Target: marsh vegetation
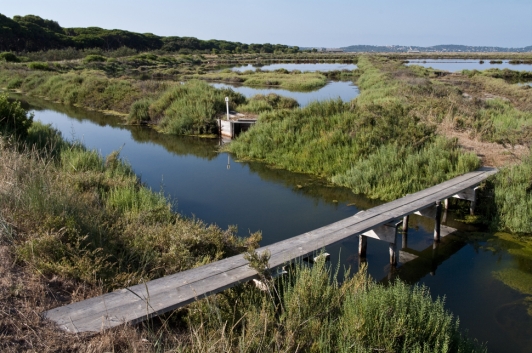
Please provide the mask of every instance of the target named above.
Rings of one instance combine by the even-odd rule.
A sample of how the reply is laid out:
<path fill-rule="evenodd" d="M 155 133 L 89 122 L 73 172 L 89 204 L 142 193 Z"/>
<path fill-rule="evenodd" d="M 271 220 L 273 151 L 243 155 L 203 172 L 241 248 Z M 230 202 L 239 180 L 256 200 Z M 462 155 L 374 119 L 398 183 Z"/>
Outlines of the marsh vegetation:
<path fill-rule="evenodd" d="M 118 114 L 129 124 L 147 124 L 166 134 L 205 135 L 216 133 L 216 119 L 225 109 L 224 97 L 229 95 L 232 109 L 259 116 L 255 127 L 225 148 L 243 160 L 258 160 L 278 168 L 315 175 L 375 199 L 388 201 L 490 163 L 501 167 L 501 172 L 482 186 L 479 215 L 466 220 L 527 236 L 532 233 L 532 209 L 531 184 L 532 90 L 512 83 L 530 79 L 530 73 L 507 70 L 466 71 L 452 74 L 402 63 L 409 55 L 329 55 L 293 52 L 293 48 L 247 47 L 228 49 L 227 43 L 207 43 L 177 37 L 171 40 L 133 36 L 129 33 L 113 33 L 147 45 L 161 39 L 165 48 L 117 47 L 109 51 L 75 42 L 72 48 L 58 47 L 54 50 L 0 54 L 0 87 L 66 104 Z M 262 293 L 247 284 L 195 304 L 139 328 L 126 327 L 95 338 L 83 337 L 74 342 L 47 328 L 36 312 L 123 286 L 183 270 L 254 248 L 260 239 L 259 233 L 240 239 L 234 228 L 223 229 L 175 213 L 165 195 L 148 190 L 116 151 L 104 157 L 74 142 L 67 142 L 52 128 L 33 123 L 20 107 L 1 96 L 2 121 L 1 262 L 4 283 L 2 299 L 15 313 L 0 316 L 2 327 L 8 327 L 10 339 L 1 343 L 6 351 L 32 348 L 75 349 L 84 346 L 87 350 L 204 351 L 213 347 L 217 350 L 276 351 L 483 351 L 459 333 L 457 321 L 444 308 L 442 300 L 431 300 L 425 287 L 410 288 L 399 282 L 387 288 L 376 284 L 361 271 L 340 284 L 334 270 L 321 263 L 311 269 L 302 266 L 284 281 L 270 282 L 270 294 Z M 300 108 L 294 100 L 276 95 L 260 95 L 248 98 L 231 90 L 212 88 L 207 82 L 237 82 L 247 86 L 308 90 L 324 86 L 329 79 L 355 80 L 362 94 L 353 101 L 326 100 Z M 280 69 L 274 72 L 218 70 L 220 65 L 275 62 L 357 62 L 357 71 L 301 72 Z M 108 32 L 70 34 L 75 38 L 61 38 L 64 29 L 37 17 L 15 18 L 23 31 L 35 25 L 47 29 L 50 40 L 80 40 L 82 35 L 96 42 Z M 521 292 L 529 271 L 499 274 L 498 279 Z M 507 59 L 496 55 L 491 58 L 470 54 L 474 59 Z M 512 58 L 517 61 L 530 60 L 524 53 Z M 437 327 L 441 334 L 435 337 L 430 330 Z M 497 155 L 488 153 L 499 148 L 504 152 Z M 215 153 L 201 150 L 210 158 Z"/>

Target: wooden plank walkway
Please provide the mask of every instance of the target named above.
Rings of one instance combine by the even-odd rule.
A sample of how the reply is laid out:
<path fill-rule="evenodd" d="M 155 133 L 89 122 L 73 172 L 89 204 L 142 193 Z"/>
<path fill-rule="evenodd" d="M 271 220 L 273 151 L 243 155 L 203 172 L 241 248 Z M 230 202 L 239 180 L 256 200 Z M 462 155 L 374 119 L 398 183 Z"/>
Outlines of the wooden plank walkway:
<path fill-rule="evenodd" d="M 256 271 L 250 268 L 241 254 L 223 260 L 185 271 L 79 302 L 56 308 L 43 313 L 44 317 L 54 321 L 64 330 L 75 333 L 80 332 L 96 332 L 126 323 L 133 324 L 186 305 L 191 302 L 219 292 L 257 277 Z M 431 206 L 463 191 L 477 185 L 491 175 L 496 173 L 497 169 L 484 167 L 421 191 L 370 209 L 321 228 L 257 249 L 258 252 L 269 251 L 271 255 L 269 264 L 272 269 L 341 241 L 347 237 L 369 231 L 374 228 Z"/>

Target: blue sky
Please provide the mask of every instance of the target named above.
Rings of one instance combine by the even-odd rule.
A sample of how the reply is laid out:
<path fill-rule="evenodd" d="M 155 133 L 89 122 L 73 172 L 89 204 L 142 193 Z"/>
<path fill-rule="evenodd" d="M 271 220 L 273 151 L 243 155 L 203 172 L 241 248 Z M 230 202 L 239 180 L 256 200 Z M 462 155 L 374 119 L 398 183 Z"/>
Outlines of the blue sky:
<path fill-rule="evenodd" d="M 369 1 L 343 0 L 272 0 L 268 1 L 234 0 L 229 1 L 211 0 L 152 0 L 148 1 L 128 0 L 94 0 L 90 1 L 60 0 L 1 0 L 0 13 L 8 16 L 33 14 L 48 19 L 57 20 L 62 27 L 82 27 L 95 26 L 110 29 L 122 29 L 142 33 L 149 32 L 164 36 L 191 36 L 203 39 L 219 39 L 249 43 L 275 43 L 304 46 L 340 47 L 356 44 L 381 45 L 407 45 L 428 46 L 442 44 L 454 44 L 511 47 L 520 47 L 532 45 L 532 0 L 401 0 L 373 0 Z"/>

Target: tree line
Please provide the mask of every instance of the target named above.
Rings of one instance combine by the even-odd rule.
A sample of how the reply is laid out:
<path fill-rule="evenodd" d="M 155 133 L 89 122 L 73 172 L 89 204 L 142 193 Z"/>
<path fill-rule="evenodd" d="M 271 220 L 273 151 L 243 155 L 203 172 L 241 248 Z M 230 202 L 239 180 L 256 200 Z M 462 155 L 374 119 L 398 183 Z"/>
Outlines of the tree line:
<path fill-rule="evenodd" d="M 140 51 L 160 50 L 168 52 L 193 53 L 294 53 L 299 51 L 298 46 L 291 46 L 267 43 L 261 44 L 248 44 L 219 40 L 203 40 L 193 37 L 181 37 L 175 36 L 163 37 L 148 33 L 138 33 L 115 29 L 109 30 L 97 27 L 77 28 L 65 28 L 60 26 L 58 22 L 41 18 L 35 15 L 15 16 L 12 19 L 0 13 L 0 51 L 9 51 L 18 53 L 70 48 L 81 49 L 88 49 L 99 48 L 103 50 L 115 50 L 122 47 L 126 47 Z"/>

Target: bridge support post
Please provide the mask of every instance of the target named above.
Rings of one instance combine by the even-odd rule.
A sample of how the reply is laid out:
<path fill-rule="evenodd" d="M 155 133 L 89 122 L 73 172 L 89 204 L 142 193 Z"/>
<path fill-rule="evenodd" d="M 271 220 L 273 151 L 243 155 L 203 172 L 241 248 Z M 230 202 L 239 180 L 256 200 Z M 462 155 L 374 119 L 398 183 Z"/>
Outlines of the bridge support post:
<path fill-rule="evenodd" d="M 408 236 L 408 231 L 409 215 L 407 215 L 403 217 L 402 226 L 402 247 L 400 248 L 404 249 L 407 248 Z"/>
<path fill-rule="evenodd" d="M 464 190 L 463 191 L 452 196 L 454 198 L 462 199 L 465 200 L 470 201 L 470 215 L 474 215 L 476 204 L 478 186 L 474 186 Z"/>
<path fill-rule="evenodd" d="M 477 191 L 478 187 L 474 188 L 473 189 L 473 195 L 470 206 L 470 215 L 474 215 L 476 206 L 477 195 Z"/>
<path fill-rule="evenodd" d="M 366 258 L 367 244 L 367 238 L 366 236 L 361 234 L 359 237 L 359 258 Z"/>
<path fill-rule="evenodd" d="M 363 242 L 369 237 L 388 242 L 389 244 L 390 265 L 394 268 L 397 264 L 396 246 L 397 240 L 397 231 L 398 227 L 401 222 L 400 220 L 394 220 L 387 223 L 376 227 L 361 234 L 361 237 L 359 241 L 359 255 L 361 251 L 365 254 L 365 245 Z"/>
<path fill-rule="evenodd" d="M 436 212 L 435 213 L 435 217 L 434 236 L 434 241 L 438 243 L 440 242 L 440 238 L 441 230 L 440 232 L 441 226 L 441 211 L 442 207 L 440 201 L 437 201 L 435 207 Z"/>
<path fill-rule="evenodd" d="M 397 265 L 397 259 L 396 254 L 395 243 L 389 243 L 389 247 L 390 265 L 393 267 Z"/>

